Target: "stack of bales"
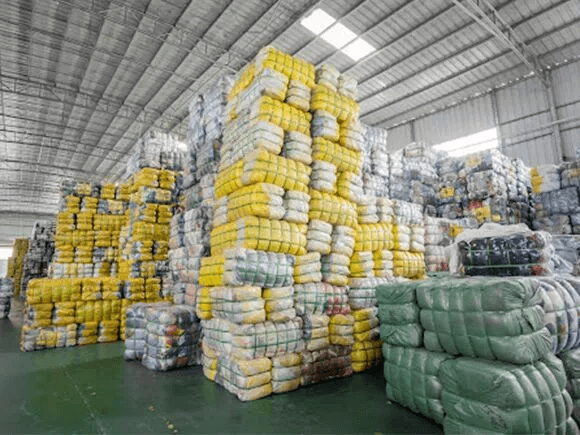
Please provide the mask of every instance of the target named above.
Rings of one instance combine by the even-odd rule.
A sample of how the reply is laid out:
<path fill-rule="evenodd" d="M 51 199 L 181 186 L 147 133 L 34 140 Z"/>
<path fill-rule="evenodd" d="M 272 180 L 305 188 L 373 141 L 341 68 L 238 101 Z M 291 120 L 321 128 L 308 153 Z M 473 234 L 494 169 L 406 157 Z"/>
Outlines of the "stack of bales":
<path fill-rule="evenodd" d="M 402 283 L 379 286 L 377 291 L 385 360 L 385 375 L 387 382 L 387 397 L 444 424 L 445 433 L 577 433 L 576 424 L 569 418 L 572 411 L 572 401 L 565 389 L 566 377 L 562 363 L 551 354 L 552 339 L 548 330 L 544 325 L 543 284 L 535 278 L 486 278 L 465 279 L 449 278 L 437 278 L 421 282 Z"/>
<path fill-rule="evenodd" d="M 103 185 L 86 182 L 64 181 L 61 187 L 61 211 L 57 213 L 55 233 L 55 254 L 52 262 L 49 267 L 49 277 L 54 279 L 71 278 L 108 277 L 117 275 L 117 259 L 119 247 L 119 236 L 121 227 L 126 221 L 124 215 L 127 203 L 117 197 L 121 189 L 113 183 L 107 183 Z"/>
<path fill-rule="evenodd" d="M 199 275 L 202 258 L 209 255 L 209 241 L 213 223 L 214 193 L 215 179 L 219 163 L 228 92 L 233 78 L 229 75 L 222 75 L 202 93 L 194 97 L 190 105 L 187 148 L 183 181 L 183 193 L 179 207 L 171 221 L 171 234 L 169 244 L 169 266 L 171 275 L 172 295 L 175 303 L 195 306 L 199 283 Z"/>
<path fill-rule="evenodd" d="M 17 292 L 21 289 L 22 283 L 24 260 L 24 258 L 28 250 L 29 244 L 29 239 L 25 238 L 14 239 L 12 252 L 12 256 L 8 258 L 7 277 L 13 280 L 14 288 Z"/>
<path fill-rule="evenodd" d="M 197 300 L 197 314 L 203 319 L 203 370 L 208 378 L 222 385 L 242 400 L 254 400 L 272 393 L 289 391 L 298 387 L 301 381 L 303 320 L 296 315 L 294 279 L 296 264 L 303 265 L 307 271 L 313 258 L 304 258 L 306 254 L 311 150 L 309 102 L 311 89 L 314 85 L 314 69 L 312 65 L 267 47 L 260 51 L 255 60 L 240 72 L 230 93 L 219 168 L 215 186 L 214 226 L 211 235 L 211 257 L 202 259 L 200 278 L 201 287 Z M 328 341 L 328 318 L 310 322 L 307 326 L 317 332 L 325 327 Z"/>
<path fill-rule="evenodd" d="M 554 234 L 573 234 L 580 233 L 580 198 L 578 190 L 580 183 L 580 171 L 576 168 L 577 162 L 568 162 L 561 166 L 551 165 L 541 165 L 530 169 L 537 215 L 533 223 L 533 229 L 544 230 Z"/>
<path fill-rule="evenodd" d="M 29 244 L 28 252 L 25 254 L 21 288 L 16 290 L 16 294 L 20 294 L 25 295 L 26 288 L 30 279 L 47 277 L 50 263 L 54 254 L 55 246 L 55 222 L 41 221 L 35 222 Z"/>
<path fill-rule="evenodd" d="M 532 196 L 532 187 L 530 170 L 521 159 L 512 159 L 512 166 L 515 172 L 515 183 L 508 184 L 508 219 L 509 223 L 525 223 L 531 227 L 535 216 L 535 205 Z"/>
<path fill-rule="evenodd" d="M 0 320 L 8 317 L 10 311 L 11 303 L 11 299 L 13 295 L 13 283 L 12 279 L 8 278 L 0 278 Z"/>
<path fill-rule="evenodd" d="M 448 219 L 459 219 L 463 217 L 468 208 L 469 202 L 467 191 L 467 183 L 463 169 L 465 162 L 464 160 L 450 157 L 442 152 L 438 157 L 436 165 L 438 176 L 438 183 L 436 187 L 437 195 L 437 216 Z"/>
<path fill-rule="evenodd" d="M 425 230 L 421 205 L 398 200 L 393 201 L 394 219 L 393 231 L 394 247 L 393 256 L 394 276 L 412 279 L 421 279 L 425 277 Z"/>
<path fill-rule="evenodd" d="M 128 224 L 121 229 L 120 246 L 119 276 L 125 283 L 124 293 L 126 300 L 123 306 L 123 315 L 130 303 L 139 301 L 150 302 L 156 302 L 162 299 L 162 278 L 168 271 L 168 256 L 170 233 L 170 224 L 173 214 L 173 209 L 177 199 L 178 174 L 170 170 L 153 168 L 143 168 L 131 176 L 129 181 L 131 192 L 130 202 L 126 214 Z M 121 337 L 124 338 L 124 323 L 121 327 Z M 168 299 L 171 295 L 165 295 Z"/>
<path fill-rule="evenodd" d="M 363 125 L 364 134 L 362 148 L 362 173 L 364 190 L 366 195 L 384 198 L 389 198 L 389 167 L 390 157 L 387 150 L 387 130 L 382 128 Z"/>

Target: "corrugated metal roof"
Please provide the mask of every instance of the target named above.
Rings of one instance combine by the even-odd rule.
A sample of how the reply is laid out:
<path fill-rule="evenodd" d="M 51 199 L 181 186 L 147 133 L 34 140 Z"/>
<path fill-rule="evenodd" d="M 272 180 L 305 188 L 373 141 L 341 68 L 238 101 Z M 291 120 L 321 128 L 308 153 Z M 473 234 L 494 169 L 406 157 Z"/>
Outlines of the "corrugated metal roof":
<path fill-rule="evenodd" d="M 0 185 L 0 198 L 16 197 L 0 203 L 28 211 L 35 207 L 24 200 L 34 188 L 36 203 L 54 210 L 54 191 L 59 177 L 94 178 L 119 175 L 138 136 L 151 126 L 180 133 L 184 128 L 189 100 L 221 69 L 238 70 L 267 43 L 316 63 L 328 62 L 359 80 L 362 118 L 367 123 L 389 127 L 441 108 L 527 74 L 530 70 L 504 45 L 450 0 L 394 0 L 387 2 L 379 0 L 91 0 L 10 0 L 3 2 L 0 20 L 0 80 L 3 102 L 0 131 L 0 146 L 6 159 L 0 162 L 0 174 L 10 174 L 11 185 Z M 576 0 L 492 0 L 494 6 L 544 64 L 557 63 L 580 52 L 580 9 Z M 378 50 L 357 63 L 300 25 L 299 20 L 315 7 L 320 7 L 373 45 Z M 556 71 L 554 80 L 561 80 Z"/>

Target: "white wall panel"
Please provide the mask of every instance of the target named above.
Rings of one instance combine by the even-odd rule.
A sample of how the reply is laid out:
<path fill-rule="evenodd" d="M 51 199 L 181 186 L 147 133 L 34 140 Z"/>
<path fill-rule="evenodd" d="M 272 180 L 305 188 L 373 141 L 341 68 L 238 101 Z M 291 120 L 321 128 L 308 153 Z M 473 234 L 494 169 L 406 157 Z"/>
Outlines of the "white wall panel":
<path fill-rule="evenodd" d="M 388 148 L 389 152 L 392 152 L 402 148 L 409 144 L 412 140 L 411 129 L 411 123 L 406 123 L 388 130 Z"/>
<path fill-rule="evenodd" d="M 490 95 L 488 94 L 483 96 L 464 102 L 458 104 L 454 106 L 419 119 L 415 121 L 416 136 L 416 140 L 425 142 L 429 144 L 433 145 L 455 139 L 495 127 Z"/>

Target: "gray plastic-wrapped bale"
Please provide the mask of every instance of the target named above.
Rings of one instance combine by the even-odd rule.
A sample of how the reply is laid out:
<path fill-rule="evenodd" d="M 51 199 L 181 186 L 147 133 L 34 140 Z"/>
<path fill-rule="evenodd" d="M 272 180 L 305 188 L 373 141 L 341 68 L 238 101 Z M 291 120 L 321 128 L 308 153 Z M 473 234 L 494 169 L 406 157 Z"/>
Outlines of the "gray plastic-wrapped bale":
<path fill-rule="evenodd" d="M 517 364 L 526 364 L 537 360 L 551 352 L 551 341 L 550 334 L 544 323 L 544 311 L 541 306 L 542 299 L 539 280 L 531 278 L 493 278 L 488 277 L 467 279 L 445 278 L 425 281 L 417 285 L 417 301 L 421 310 L 420 317 L 421 326 L 425 329 L 424 337 L 425 347 L 433 351 L 444 351 L 450 354 L 505 361 Z"/>
<path fill-rule="evenodd" d="M 421 348 L 394 346 L 383 344 L 383 355 L 385 359 L 384 373 L 387 384 L 386 388 L 387 398 L 435 420 L 439 423 L 443 423 L 444 412 L 441 395 L 443 389 L 439 376 L 439 370 L 442 363 L 453 357 L 444 353 L 427 351 Z"/>
<path fill-rule="evenodd" d="M 0 281 L 0 319 L 7 318 L 10 311 L 11 303 L 11 298 L 13 294 L 13 280 L 6 278 L 2 278 Z"/>
<path fill-rule="evenodd" d="M 423 329 L 419 320 L 419 308 L 416 295 L 417 282 L 401 282 L 377 286 L 376 290 L 376 294 L 379 306 L 379 311 L 381 339 L 386 343 L 392 345 L 408 347 L 421 347 L 423 343 Z"/>
<path fill-rule="evenodd" d="M 444 428 L 446 434 L 560 434 L 577 433 L 578 429 L 575 422 L 570 418 L 572 411 L 572 400 L 566 389 L 566 376 L 562 362 L 552 355 L 546 355 L 543 359 L 527 365 L 518 365 L 495 361 L 467 358 L 450 359 L 442 363 L 439 372 L 439 377 L 443 386 L 442 398 L 445 411 Z"/>
<path fill-rule="evenodd" d="M 224 251 L 224 258 L 225 256 L 223 282 L 227 285 L 237 286 L 244 285 L 251 285 L 269 288 L 276 287 L 285 287 L 293 284 L 294 268 L 295 259 L 293 255 L 279 254 L 270 252 L 239 248 L 237 249 L 228 249 Z"/>
<path fill-rule="evenodd" d="M 191 365 L 198 364 L 200 356 L 199 343 L 201 332 L 201 327 L 194 307 L 183 305 L 174 305 L 166 307 L 147 307 L 145 311 L 147 326 L 146 344 L 143 353 L 142 364 L 151 370 L 164 371 Z"/>

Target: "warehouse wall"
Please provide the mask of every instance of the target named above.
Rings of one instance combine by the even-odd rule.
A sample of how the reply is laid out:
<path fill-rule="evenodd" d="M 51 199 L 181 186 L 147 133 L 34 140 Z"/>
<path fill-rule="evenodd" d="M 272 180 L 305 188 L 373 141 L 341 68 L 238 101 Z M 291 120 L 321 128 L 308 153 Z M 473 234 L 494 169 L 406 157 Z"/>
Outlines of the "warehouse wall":
<path fill-rule="evenodd" d="M 31 236 L 33 226 L 36 221 L 47 220 L 54 220 L 56 216 L 52 214 L 36 213 L 5 212 L 0 210 L 0 245 L 12 245 L 13 240 L 16 238 L 27 238 Z"/>
<path fill-rule="evenodd" d="M 425 142 L 432 145 L 455 139 L 498 126 L 504 153 L 510 156 L 522 158 L 529 166 L 547 163 L 557 163 L 558 159 L 552 130 L 548 96 L 546 90 L 536 77 L 523 78 L 511 84 L 407 123 L 389 129 L 389 150 L 394 151 L 403 147 L 414 140 Z M 572 62 L 555 68 L 551 71 L 558 119 L 562 121 L 560 125 L 564 158 L 575 159 L 576 146 L 580 146 L 580 69 L 580 58 Z M 494 114 L 494 102 L 498 112 Z"/>

